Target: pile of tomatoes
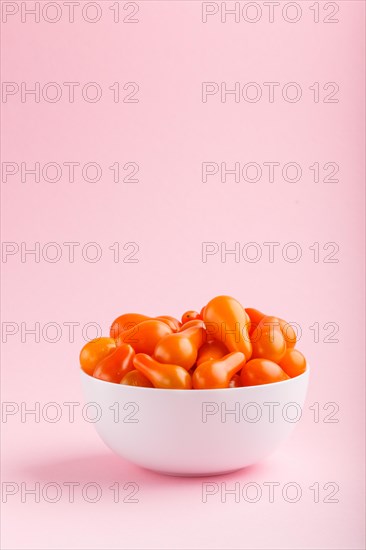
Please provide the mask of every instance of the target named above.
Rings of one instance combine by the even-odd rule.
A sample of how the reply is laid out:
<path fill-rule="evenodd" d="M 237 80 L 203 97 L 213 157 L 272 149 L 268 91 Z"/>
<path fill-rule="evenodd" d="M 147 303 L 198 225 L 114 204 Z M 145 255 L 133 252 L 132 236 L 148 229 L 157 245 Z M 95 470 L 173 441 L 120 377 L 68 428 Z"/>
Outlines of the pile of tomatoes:
<path fill-rule="evenodd" d="M 228 296 L 219 296 L 212 299 L 200 312 L 186 311 L 180 321 L 173 317 L 165 315 L 153 318 L 141 314 L 131 313 L 121 315 L 112 324 L 109 337 L 101 337 L 86 343 L 80 354 L 81 367 L 87 374 L 102 380 L 125 385 L 171 389 L 209 389 L 242 387 L 283 381 L 304 373 L 306 369 L 306 359 L 295 347 L 296 334 L 292 326 L 282 319 L 264 314 L 257 310 L 243 307 L 237 300 Z"/>

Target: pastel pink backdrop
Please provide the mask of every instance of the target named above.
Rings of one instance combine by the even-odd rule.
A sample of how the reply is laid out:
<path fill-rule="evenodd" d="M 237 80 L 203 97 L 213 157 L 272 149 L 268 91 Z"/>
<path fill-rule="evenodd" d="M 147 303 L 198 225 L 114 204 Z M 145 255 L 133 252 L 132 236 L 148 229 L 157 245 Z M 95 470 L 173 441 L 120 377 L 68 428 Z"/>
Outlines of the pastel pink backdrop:
<path fill-rule="evenodd" d="M 74 103 L 20 102 L 18 94 L 3 104 L 3 162 L 98 162 L 103 168 L 103 179 L 96 183 L 61 180 L 56 184 L 11 178 L 3 187 L 2 241 L 101 243 L 104 257 L 96 264 L 84 262 L 78 252 L 74 264 L 63 258 L 57 263 L 21 261 L 18 253 L 3 264 L 3 322 L 34 324 L 77 322 L 74 342 L 69 342 L 66 327 L 57 343 L 37 342 L 29 335 L 24 344 L 18 332 L 3 345 L 2 397 L 5 402 L 83 402 L 79 381 L 78 352 L 84 342 L 80 327 L 93 320 L 106 330 L 114 317 L 124 311 L 179 315 L 186 309 L 202 307 L 214 294 L 228 293 L 243 303 L 300 323 L 304 333 L 299 345 L 313 367 L 307 404 L 337 402 L 339 423 L 315 423 L 308 408 L 290 440 L 264 463 L 213 482 L 298 482 L 304 493 L 299 502 L 291 504 L 278 497 L 272 505 L 265 496 L 255 504 L 220 501 L 218 496 L 201 503 L 201 480 L 169 478 L 145 471 L 112 455 L 78 413 L 74 424 L 63 417 L 59 423 L 22 423 L 18 414 L 2 424 L 2 480 L 28 483 L 99 482 L 104 496 L 97 504 L 85 503 L 78 494 L 74 503 L 21 502 L 18 494 L 2 505 L 2 546 L 9 549 L 110 548 L 363 549 L 364 382 L 363 252 L 364 178 L 364 3 L 355 1 L 340 2 L 339 24 L 314 23 L 305 3 L 302 21 L 289 25 L 279 16 L 274 23 L 221 23 L 217 15 L 203 25 L 200 2 L 152 2 L 139 2 L 139 24 L 113 24 L 109 2 L 102 2 L 103 18 L 92 25 L 77 17 L 75 23 L 22 23 L 17 15 L 2 24 L 2 80 L 20 82 L 99 82 L 105 93 L 99 103 L 89 104 L 77 97 Z M 201 183 L 201 163 L 205 162 L 299 162 L 305 172 L 300 182 L 221 183 L 218 178 Z M 201 103 L 201 82 L 299 82 L 305 92 L 300 102 L 221 103 L 217 96 Z M 235 263 L 231 255 L 224 264 L 217 255 L 201 262 L 202 241 L 235 243 L 298 242 L 303 248 L 303 259 L 293 264 L 282 260 Z M 135 80 L 140 85 L 139 104 L 113 103 L 108 86 Z M 139 504 L 114 503 L 109 488 L 115 481 L 139 483 Z M 109 166 L 117 161 L 139 163 L 139 183 L 113 183 Z M 307 167 L 315 163 L 338 162 L 340 183 L 314 183 Z M 313 103 L 309 85 L 336 81 L 340 87 L 338 104 Z M 115 241 L 139 243 L 139 263 L 114 263 L 109 248 Z M 315 482 L 339 484 L 338 503 L 314 503 L 309 486 Z M 339 244 L 338 263 L 314 263 L 309 246 L 332 241 Z M 338 344 L 314 342 L 311 324 L 339 323 Z"/>

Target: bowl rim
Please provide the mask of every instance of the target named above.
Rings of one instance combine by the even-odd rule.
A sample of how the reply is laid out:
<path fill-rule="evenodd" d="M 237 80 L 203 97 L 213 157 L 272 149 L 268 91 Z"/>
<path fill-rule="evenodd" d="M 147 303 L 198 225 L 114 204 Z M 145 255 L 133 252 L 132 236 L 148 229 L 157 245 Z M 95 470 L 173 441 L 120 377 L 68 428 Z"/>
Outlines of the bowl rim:
<path fill-rule="evenodd" d="M 309 378 L 310 372 L 310 367 L 307 363 L 306 369 L 303 373 L 295 377 L 289 378 L 289 379 L 271 383 L 233 388 L 222 388 L 200 389 L 195 389 L 191 390 L 181 389 L 155 388 L 135 386 L 130 386 L 123 384 L 110 382 L 96 378 L 88 374 L 80 367 L 79 368 L 82 378 L 91 378 L 95 383 L 99 383 L 103 385 L 107 384 L 116 387 L 129 388 L 134 389 L 131 391 L 138 391 L 160 393 L 174 392 L 182 394 L 206 394 L 209 392 L 216 392 L 214 393 L 233 391 L 240 392 L 252 391 L 259 388 L 267 388 L 270 386 L 274 386 L 278 387 L 280 385 L 292 383 L 297 380 L 298 381 L 304 378 Z"/>

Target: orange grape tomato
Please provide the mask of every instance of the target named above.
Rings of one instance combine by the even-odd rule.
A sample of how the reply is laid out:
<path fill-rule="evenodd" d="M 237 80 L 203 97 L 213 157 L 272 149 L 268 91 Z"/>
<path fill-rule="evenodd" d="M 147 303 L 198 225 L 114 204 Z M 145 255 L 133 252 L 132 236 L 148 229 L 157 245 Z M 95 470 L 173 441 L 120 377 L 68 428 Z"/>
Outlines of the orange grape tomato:
<path fill-rule="evenodd" d="M 201 318 L 199 313 L 198 312 L 193 310 L 188 310 L 190 311 L 186 311 L 182 316 L 182 323 L 183 325 L 188 322 L 196 319 L 200 319 Z"/>
<path fill-rule="evenodd" d="M 213 359 L 219 359 L 228 354 L 229 352 L 227 348 L 221 341 L 217 340 L 212 340 L 214 341 L 208 342 L 200 347 L 197 358 L 197 365 L 208 360 Z"/>
<path fill-rule="evenodd" d="M 232 297 L 226 296 L 219 296 L 214 298 L 205 306 L 204 313 L 204 320 L 206 327 L 208 339 L 209 335 L 225 344 L 229 351 L 233 352 L 236 351 L 244 353 L 248 361 L 252 354 L 252 347 L 248 331 L 250 323 L 249 317 L 240 303 Z"/>
<path fill-rule="evenodd" d="M 272 324 L 270 326 L 264 325 L 262 321 L 254 331 L 251 336 L 252 346 L 252 358 L 264 358 L 272 361 L 277 362 L 283 357 L 286 351 L 286 342 L 280 328 L 276 328 L 276 326 Z"/>
<path fill-rule="evenodd" d="M 117 340 L 117 347 L 123 343 L 128 343 L 133 347 L 136 353 L 145 353 L 151 355 L 153 354 L 156 344 L 164 337 L 172 334 L 172 329 L 165 322 L 157 320 L 148 320 L 140 323 L 131 329 L 120 334 Z"/>
<path fill-rule="evenodd" d="M 190 328 L 195 327 L 200 327 L 204 329 L 205 329 L 205 325 L 202 319 L 196 319 L 187 322 L 180 327 L 179 332 L 182 332 Z"/>
<path fill-rule="evenodd" d="M 105 337 L 101 337 L 92 340 L 85 345 L 82 349 L 80 353 L 80 364 L 83 371 L 92 376 L 95 368 L 98 363 L 105 357 L 116 349 L 116 341 L 112 338 Z"/>
<path fill-rule="evenodd" d="M 178 365 L 160 363 L 148 355 L 144 354 L 137 354 L 134 359 L 134 364 L 135 368 L 148 378 L 155 388 L 170 389 L 191 389 L 192 386 L 191 377 L 187 370 Z"/>
<path fill-rule="evenodd" d="M 251 335 L 252 333 L 266 315 L 258 310 L 251 308 L 245 308 L 245 310 L 248 316 L 249 316 L 250 322 L 249 334 Z"/>
<path fill-rule="evenodd" d="M 198 349 L 202 344 L 205 332 L 203 321 L 197 321 L 202 324 L 198 326 L 191 327 L 173 334 L 166 336 L 159 341 L 156 346 L 153 355 L 156 360 L 162 363 L 178 365 L 188 370 L 195 364 L 197 357 Z"/>
<path fill-rule="evenodd" d="M 267 384 L 281 381 L 289 379 L 289 377 L 278 364 L 269 360 L 256 358 L 246 363 L 243 367 L 241 373 L 241 382 L 243 386 L 249 386 Z"/>
<path fill-rule="evenodd" d="M 94 377 L 102 380 L 116 383 L 120 383 L 123 377 L 130 371 L 134 369 L 133 364 L 133 358 L 135 354 L 134 350 L 129 344 L 123 344 L 118 347 L 110 354 L 105 357 L 99 362 L 94 370 L 93 375 Z"/>
<path fill-rule="evenodd" d="M 229 388 L 234 388 L 241 387 L 241 380 L 239 375 L 237 374 L 233 376 L 229 383 Z"/>
<path fill-rule="evenodd" d="M 279 363 L 280 367 L 284 370 L 286 374 L 292 378 L 298 376 L 306 371 L 306 359 L 300 351 L 296 349 L 290 348 L 286 352 L 282 358 Z"/>
<path fill-rule="evenodd" d="M 262 318 L 261 324 L 266 327 L 272 327 L 280 329 L 285 339 L 287 348 L 293 348 L 296 343 L 296 336 L 297 338 L 296 332 L 291 324 L 277 317 L 273 316 L 266 316 Z"/>
<path fill-rule="evenodd" d="M 175 333 L 176 332 L 180 329 L 181 325 L 180 321 L 177 319 L 171 316 L 163 315 L 164 316 L 159 316 L 154 319 L 160 320 L 167 323 L 172 329 Z"/>
<path fill-rule="evenodd" d="M 233 352 L 219 359 L 212 359 L 202 363 L 196 368 L 192 377 L 192 381 L 194 389 L 213 389 L 228 388 L 232 378 L 243 366 L 245 362 L 245 355 L 240 352 Z"/>
<path fill-rule="evenodd" d="M 110 330 L 110 337 L 117 339 L 120 333 L 132 328 L 141 322 L 151 319 L 148 316 L 136 313 L 128 313 L 120 316 L 115 319 L 112 324 Z"/>
<path fill-rule="evenodd" d="M 294 348 L 296 344 L 297 338 L 297 334 L 295 330 L 291 324 L 286 322 L 285 320 L 278 318 L 280 325 L 281 330 L 286 342 L 287 348 Z"/>
<path fill-rule="evenodd" d="M 131 370 L 131 371 L 127 373 L 121 381 L 120 384 L 132 386 L 144 387 L 148 387 L 152 388 L 153 386 L 149 379 L 140 372 L 137 370 Z"/>

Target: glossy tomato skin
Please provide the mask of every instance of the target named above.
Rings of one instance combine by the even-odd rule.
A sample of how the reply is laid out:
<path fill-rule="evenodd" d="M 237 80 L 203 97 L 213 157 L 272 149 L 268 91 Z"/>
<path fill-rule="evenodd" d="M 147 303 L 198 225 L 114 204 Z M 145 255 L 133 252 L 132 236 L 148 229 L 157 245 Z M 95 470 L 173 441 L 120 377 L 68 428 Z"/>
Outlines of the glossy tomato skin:
<path fill-rule="evenodd" d="M 251 336 L 252 346 L 252 358 L 262 358 L 277 362 L 283 357 L 286 351 L 286 343 L 281 330 L 273 324 L 269 325 L 264 324 L 265 317 L 264 319 L 253 332 Z"/>
<path fill-rule="evenodd" d="M 192 379 L 193 387 L 196 389 L 213 389 L 228 388 L 231 380 L 236 373 L 242 368 L 245 362 L 245 355 L 240 352 L 233 352 L 220 359 L 212 359 L 198 365 L 193 374 Z"/>
<path fill-rule="evenodd" d="M 265 359 L 256 358 L 251 360 L 243 366 L 241 373 L 241 382 L 242 386 L 249 386 L 267 384 L 281 381 L 288 380 L 289 376 L 285 373 L 279 365 L 272 361 Z"/>
<path fill-rule="evenodd" d="M 178 365 L 160 363 L 151 357 L 145 354 L 137 354 L 134 359 L 134 364 L 135 368 L 148 378 L 155 388 L 168 389 L 191 389 L 192 386 L 191 377 L 187 370 Z"/>
<path fill-rule="evenodd" d="M 113 322 L 110 331 L 110 337 L 117 339 L 120 334 L 128 330 L 132 329 L 141 323 L 148 320 L 158 320 L 168 325 L 174 333 L 180 329 L 181 324 L 178 320 L 173 317 L 164 315 L 153 318 L 148 316 L 136 313 L 128 313 L 120 316 Z"/>
<path fill-rule="evenodd" d="M 110 336 L 115 339 L 117 339 L 119 335 L 123 332 L 132 328 L 142 322 L 150 319 L 151 318 L 143 314 L 133 313 L 126 313 L 116 318 L 113 322 L 110 329 Z"/>
<path fill-rule="evenodd" d="M 190 328 L 199 327 L 205 329 L 205 325 L 202 319 L 196 319 L 194 320 L 188 321 L 180 327 L 179 331 L 177 332 L 183 332 Z"/>
<path fill-rule="evenodd" d="M 189 310 L 184 313 L 181 320 L 183 325 L 188 322 L 196 319 L 200 319 L 201 318 L 199 313 L 198 312 L 193 310 Z"/>
<path fill-rule="evenodd" d="M 286 343 L 286 348 L 291 348 L 295 347 L 296 341 L 296 332 L 292 326 L 284 320 L 274 316 L 264 316 L 260 322 L 260 326 L 269 327 L 273 328 L 280 329 L 282 333 Z"/>
<path fill-rule="evenodd" d="M 298 376 L 302 374 L 306 371 L 306 359 L 300 351 L 296 349 L 290 348 L 286 352 L 282 358 L 279 363 L 280 366 L 288 376 L 292 378 Z"/>
<path fill-rule="evenodd" d="M 197 365 L 208 360 L 215 359 L 219 359 L 223 357 L 229 353 L 227 348 L 220 340 L 214 340 L 205 344 L 203 344 L 200 348 L 198 352 L 197 359 Z"/>
<path fill-rule="evenodd" d="M 181 326 L 181 324 L 179 320 L 174 317 L 165 315 L 161 316 L 159 316 L 154 319 L 160 320 L 167 323 L 173 331 L 174 332 L 176 332 L 180 330 Z"/>
<path fill-rule="evenodd" d="M 252 354 L 252 347 L 248 332 L 250 320 L 241 304 L 233 298 L 228 296 L 219 296 L 214 298 L 205 306 L 204 313 L 204 321 L 206 326 L 207 334 L 224 343 L 230 352 L 238 351 L 243 353 L 248 361 Z"/>
<path fill-rule="evenodd" d="M 198 349 L 202 344 L 205 332 L 203 321 L 198 321 L 199 325 L 188 328 L 162 338 L 157 344 L 154 351 L 154 358 L 158 361 L 162 363 L 178 365 L 188 370 L 195 364 L 197 357 Z"/>
<path fill-rule="evenodd" d="M 92 376 L 95 368 L 98 363 L 105 357 L 111 353 L 116 349 L 116 341 L 112 338 L 105 337 L 101 337 L 90 341 L 83 347 L 80 353 L 80 364 L 83 371 Z"/>
<path fill-rule="evenodd" d="M 280 324 L 280 326 L 281 330 L 286 342 L 287 349 L 295 347 L 297 339 L 297 336 L 296 332 L 289 322 L 288 324 L 285 320 L 278 318 L 277 318 Z"/>
<path fill-rule="evenodd" d="M 116 383 L 120 383 L 122 379 L 129 371 L 133 370 L 133 358 L 135 353 L 132 347 L 127 344 L 123 344 L 114 350 L 114 351 L 99 362 L 94 370 L 93 375 L 96 378 L 106 381 Z"/>
<path fill-rule="evenodd" d="M 163 338 L 168 335 L 172 334 L 172 329 L 165 322 L 157 320 L 148 320 L 140 323 L 131 329 L 120 334 L 117 340 L 117 347 L 123 343 L 130 344 L 134 349 L 136 353 L 145 353 L 149 355 L 153 354 L 156 344 Z"/>
<path fill-rule="evenodd" d="M 120 384 L 132 386 L 153 388 L 153 384 L 149 381 L 149 379 L 145 377 L 142 373 L 135 369 L 128 372 L 121 381 Z"/>
<path fill-rule="evenodd" d="M 253 308 L 245 308 L 245 312 L 246 312 L 250 320 L 249 334 L 250 336 L 257 327 L 262 320 L 266 315 L 260 311 Z"/>

